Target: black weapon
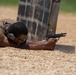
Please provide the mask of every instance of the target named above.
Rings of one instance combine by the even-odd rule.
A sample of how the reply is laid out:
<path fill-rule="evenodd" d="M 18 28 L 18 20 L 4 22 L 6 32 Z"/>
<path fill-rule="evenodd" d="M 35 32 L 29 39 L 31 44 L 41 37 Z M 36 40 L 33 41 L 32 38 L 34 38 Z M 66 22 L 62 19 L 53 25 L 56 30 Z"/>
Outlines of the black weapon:
<path fill-rule="evenodd" d="M 66 33 L 62 33 L 58 34 L 53 34 L 55 35 L 50 34 L 46 35 L 46 37 L 47 39 L 52 38 L 56 38 L 65 37 L 66 35 Z"/>

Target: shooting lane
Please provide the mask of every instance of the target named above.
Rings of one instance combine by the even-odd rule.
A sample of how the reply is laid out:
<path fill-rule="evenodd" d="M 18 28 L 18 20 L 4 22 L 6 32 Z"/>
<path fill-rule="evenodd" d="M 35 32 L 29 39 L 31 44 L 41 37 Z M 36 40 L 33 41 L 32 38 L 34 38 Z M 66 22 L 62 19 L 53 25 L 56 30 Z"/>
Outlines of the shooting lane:
<path fill-rule="evenodd" d="M 60 4 L 60 0 L 20 0 L 19 3 L 18 15 L 17 20 L 19 21 L 23 21 L 26 25 L 29 31 L 28 38 L 28 40 L 41 40 L 46 38 L 45 35 L 50 33 L 51 34 L 55 34 L 56 30 L 57 21 L 59 9 Z"/>

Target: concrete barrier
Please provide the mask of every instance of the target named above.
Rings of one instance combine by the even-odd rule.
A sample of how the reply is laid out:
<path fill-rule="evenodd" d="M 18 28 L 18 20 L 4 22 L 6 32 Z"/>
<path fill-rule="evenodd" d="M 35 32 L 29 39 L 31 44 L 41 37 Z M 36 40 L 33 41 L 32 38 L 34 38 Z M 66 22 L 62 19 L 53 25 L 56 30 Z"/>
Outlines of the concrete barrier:
<path fill-rule="evenodd" d="M 56 30 L 57 21 L 58 15 L 60 4 L 60 0 L 20 0 L 19 3 L 18 15 L 17 20 L 19 21 L 23 21 L 26 25 L 29 31 L 28 38 L 28 40 L 41 40 L 46 38 L 45 35 L 50 33 L 51 34 L 55 34 Z"/>

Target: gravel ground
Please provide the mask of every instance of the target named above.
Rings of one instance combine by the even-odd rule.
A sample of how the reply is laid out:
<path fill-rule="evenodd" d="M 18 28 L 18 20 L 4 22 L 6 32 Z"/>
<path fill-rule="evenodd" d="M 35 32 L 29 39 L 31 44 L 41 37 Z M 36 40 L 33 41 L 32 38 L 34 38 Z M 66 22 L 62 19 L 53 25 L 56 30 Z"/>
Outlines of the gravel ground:
<path fill-rule="evenodd" d="M 11 47 L 0 48 L 0 75 L 76 75 L 76 32 L 75 34 L 76 30 L 76 14 L 60 13 L 59 14 L 57 26 L 57 33 L 67 32 L 67 36 L 65 37 L 60 38 L 60 40 L 58 41 L 54 51 L 42 50 L 31 50 L 19 49 Z M 0 7 L 0 19 L 5 19 L 7 18 L 14 19 L 14 21 L 17 17 L 17 12 L 18 8 L 16 7 L 8 7 L 10 8 L 6 7 L 7 8 L 3 7 Z"/>

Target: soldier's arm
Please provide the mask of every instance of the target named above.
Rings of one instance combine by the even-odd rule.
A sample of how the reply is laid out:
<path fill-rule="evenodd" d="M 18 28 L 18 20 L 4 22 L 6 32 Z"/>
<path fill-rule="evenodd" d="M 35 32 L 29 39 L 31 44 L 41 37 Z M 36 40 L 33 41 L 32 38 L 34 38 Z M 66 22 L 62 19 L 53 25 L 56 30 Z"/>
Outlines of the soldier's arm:
<path fill-rule="evenodd" d="M 21 45 L 17 45 L 13 43 L 8 41 L 7 37 L 5 37 L 4 40 L 0 41 L 0 46 L 5 47 L 9 47 L 7 46 L 12 47 L 24 49 L 28 49 L 31 50 L 29 49 L 34 50 L 50 50 L 54 49 L 55 45 L 57 41 L 58 40 L 54 38 L 50 38 L 47 40 L 39 41 L 35 42 L 31 41 L 32 42 L 28 41 L 27 40 L 26 44 Z"/>
<path fill-rule="evenodd" d="M 29 42 L 28 41 L 25 43 L 29 45 L 29 49 L 38 50 L 50 50 L 54 48 L 57 41 L 57 39 L 55 38 L 49 38 L 48 40 L 44 40 L 35 42 L 31 42 L 33 41 Z"/>
<path fill-rule="evenodd" d="M 10 46 L 10 44 L 7 38 L 7 37 L 2 38 L 4 39 L 0 39 L 0 46 L 4 47 L 9 46 Z"/>
<path fill-rule="evenodd" d="M 8 39 L 5 35 L 2 40 L 0 37 L 0 47 L 19 47 L 17 45 L 8 40 Z"/>

